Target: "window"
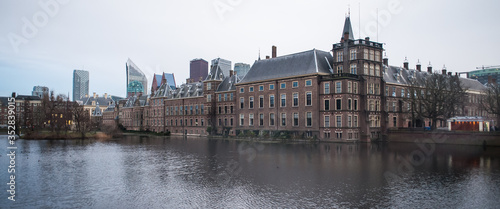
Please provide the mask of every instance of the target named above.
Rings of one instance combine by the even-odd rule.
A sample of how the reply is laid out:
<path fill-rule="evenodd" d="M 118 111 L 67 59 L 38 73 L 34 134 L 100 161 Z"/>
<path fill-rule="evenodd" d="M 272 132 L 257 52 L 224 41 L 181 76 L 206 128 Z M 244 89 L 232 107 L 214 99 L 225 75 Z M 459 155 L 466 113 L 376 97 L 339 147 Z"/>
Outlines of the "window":
<path fill-rule="evenodd" d="M 331 127 L 330 126 L 330 116 L 326 115 L 324 117 L 324 126 L 327 128 Z"/>
<path fill-rule="evenodd" d="M 307 92 L 306 95 L 306 106 L 311 106 L 312 104 L 312 92 Z"/>
<path fill-rule="evenodd" d="M 366 75 L 370 74 L 368 72 L 369 68 L 367 63 L 365 63 L 364 66 L 363 70 L 364 68 L 364 74 Z"/>
<path fill-rule="evenodd" d="M 369 100 L 369 111 L 374 111 L 374 101 L 373 100 Z"/>
<path fill-rule="evenodd" d="M 370 60 L 375 60 L 374 55 L 374 50 L 371 50 L 369 51 L 370 55 Z"/>
<path fill-rule="evenodd" d="M 269 90 L 274 90 L 274 84 L 270 84 L 269 86 Z"/>
<path fill-rule="evenodd" d="M 244 114 L 240 114 L 240 126 L 243 126 L 244 124 Z"/>
<path fill-rule="evenodd" d="M 264 91 L 264 86 L 262 85 L 259 86 L 259 91 Z"/>
<path fill-rule="evenodd" d="M 224 106 L 224 114 L 228 114 L 228 106 Z"/>
<path fill-rule="evenodd" d="M 286 94 L 281 94 L 281 107 L 286 107 Z"/>
<path fill-rule="evenodd" d="M 227 101 L 228 100 L 228 96 L 226 92 L 224 95 L 224 101 Z"/>
<path fill-rule="evenodd" d="M 405 95 L 405 93 L 404 89 L 401 89 L 401 97 L 404 97 Z"/>
<path fill-rule="evenodd" d="M 307 127 L 311 127 L 312 125 L 312 112 L 307 112 L 306 115 L 306 125 Z"/>
<path fill-rule="evenodd" d="M 375 84 L 375 88 L 374 86 L 375 90 L 375 93 L 376 95 L 380 95 L 380 84 Z"/>
<path fill-rule="evenodd" d="M 243 109 L 244 107 L 244 99 L 242 96 L 240 99 L 240 109 Z"/>
<path fill-rule="evenodd" d="M 387 85 L 385 88 L 385 96 L 388 96 L 389 94 L 389 88 Z"/>
<path fill-rule="evenodd" d="M 341 99 L 336 99 L 336 110 L 341 110 Z"/>
<path fill-rule="evenodd" d="M 374 94 L 374 84 L 372 83 L 371 82 L 368 86 L 368 94 Z"/>
<path fill-rule="evenodd" d="M 353 74 L 357 74 L 357 65 L 355 64 L 351 64 L 350 69 L 350 73 Z"/>
<path fill-rule="evenodd" d="M 249 92 L 254 92 L 254 87 L 249 87 Z"/>
<path fill-rule="evenodd" d="M 392 96 L 395 97 L 396 97 L 396 87 L 393 87 L 392 90 Z"/>
<path fill-rule="evenodd" d="M 306 80 L 305 82 L 305 86 L 312 86 L 312 80 Z"/>
<path fill-rule="evenodd" d="M 249 126 L 253 126 L 254 124 L 254 114 L 249 114 Z"/>
<path fill-rule="evenodd" d="M 393 127 L 396 127 L 397 125 L 397 117 L 393 117 Z"/>
<path fill-rule="evenodd" d="M 294 113 L 293 116 L 293 126 L 299 126 L 299 113 Z"/>
<path fill-rule="evenodd" d="M 375 51 L 375 61 L 380 62 L 381 58 L 381 54 L 380 51 Z"/>
<path fill-rule="evenodd" d="M 230 93 L 230 99 L 232 102 L 233 98 L 233 93 Z"/>
<path fill-rule="evenodd" d="M 207 83 L 207 90 L 211 90 L 211 83 Z"/>
<path fill-rule="evenodd" d="M 298 99 L 299 101 L 298 93 L 293 93 L 293 107 L 297 107 L 299 102 Z"/>
<path fill-rule="evenodd" d="M 269 124 L 270 126 L 274 126 L 275 124 L 275 114 L 274 113 L 270 113 L 269 118 Z"/>
<path fill-rule="evenodd" d="M 244 93 L 244 88 L 242 88 L 244 87 L 240 88 L 240 93 Z"/>
<path fill-rule="evenodd" d="M 234 110 L 232 109 L 234 109 L 232 105 L 230 107 L 230 113 L 233 114 Z"/>
<path fill-rule="evenodd" d="M 380 66 L 379 65 L 375 65 L 375 74 L 376 76 L 380 76 L 380 72 L 381 74 L 380 70 Z"/>
<path fill-rule="evenodd" d="M 252 109 L 254 108 L 254 97 L 252 96 L 250 97 L 249 98 L 249 108 Z"/>
<path fill-rule="evenodd" d="M 324 94 L 330 94 L 330 83 L 324 83 Z"/>
<path fill-rule="evenodd" d="M 274 108 L 275 104 L 275 100 L 274 95 L 270 95 L 269 98 L 269 106 L 270 108 Z"/>
<path fill-rule="evenodd" d="M 369 67 L 370 73 L 371 74 L 369 75 L 374 76 L 374 65 L 372 64 L 370 64 L 370 69 Z"/>
<path fill-rule="evenodd" d="M 201 113 L 203 116 L 204 112 L 204 105 L 201 105 Z"/>
<path fill-rule="evenodd" d="M 350 52 L 350 60 L 355 60 L 356 58 L 356 49 L 351 49 Z"/>
<path fill-rule="evenodd" d="M 298 86 L 298 81 L 293 81 L 292 86 L 292 88 L 297 88 Z"/>
<path fill-rule="evenodd" d="M 211 100 L 211 96 L 213 95 L 209 94 L 207 96 L 207 102 L 211 102 L 212 98 Z"/>
<path fill-rule="evenodd" d="M 352 100 L 350 99 L 348 99 L 348 110 L 352 110 Z"/>
<path fill-rule="evenodd" d="M 348 93 L 352 93 L 352 82 L 350 81 L 348 82 L 347 91 Z"/>
<path fill-rule="evenodd" d="M 325 111 L 329 111 L 330 109 L 330 100 L 324 100 L 324 109 Z"/>
<path fill-rule="evenodd" d="M 233 126 L 233 118 L 230 118 L 230 126 Z M 203 120 L 202 118 L 202 122 L 203 124 Z"/>
<path fill-rule="evenodd" d="M 342 119 L 341 121 L 342 117 L 340 116 L 336 116 L 336 127 L 340 127 L 338 128 L 342 127 Z"/>
<path fill-rule="evenodd" d="M 218 121 L 218 125 L 221 126 L 222 126 L 222 119 L 219 118 Z"/>
<path fill-rule="evenodd" d="M 340 73 L 338 74 L 343 73 L 343 67 L 344 66 L 340 65 L 338 66 L 337 67 L 337 73 Z"/>
<path fill-rule="evenodd" d="M 337 53 L 337 62 L 342 62 L 343 60 L 343 53 L 344 52 L 340 51 L 338 52 Z"/>
<path fill-rule="evenodd" d="M 356 94 L 358 93 L 358 83 L 356 82 L 354 82 L 353 92 Z"/>
<path fill-rule="evenodd" d="M 392 111 L 395 112 L 396 112 L 396 102 L 392 102 Z"/>
<path fill-rule="evenodd" d="M 259 96 L 259 108 L 263 108 L 264 106 L 264 96 Z"/>
<path fill-rule="evenodd" d="M 343 83 L 339 82 L 334 83 L 336 84 L 336 93 L 341 93 L 342 91 L 341 84 Z"/>
<path fill-rule="evenodd" d="M 286 126 L 286 113 L 281 113 L 281 126 Z"/>
<path fill-rule="evenodd" d="M 259 117 L 259 126 L 263 126 L 264 124 L 264 114 L 260 114 Z"/>
<path fill-rule="evenodd" d="M 285 89 L 286 87 L 286 83 L 281 83 L 280 85 L 280 89 Z"/>
<path fill-rule="evenodd" d="M 358 116 L 354 116 L 353 119 L 353 127 L 358 127 Z"/>
<path fill-rule="evenodd" d="M 352 116 L 348 116 L 347 126 L 350 128 L 351 126 L 352 128 Z"/>
<path fill-rule="evenodd" d="M 220 105 L 218 108 L 218 112 L 220 115 L 222 111 L 222 107 Z"/>

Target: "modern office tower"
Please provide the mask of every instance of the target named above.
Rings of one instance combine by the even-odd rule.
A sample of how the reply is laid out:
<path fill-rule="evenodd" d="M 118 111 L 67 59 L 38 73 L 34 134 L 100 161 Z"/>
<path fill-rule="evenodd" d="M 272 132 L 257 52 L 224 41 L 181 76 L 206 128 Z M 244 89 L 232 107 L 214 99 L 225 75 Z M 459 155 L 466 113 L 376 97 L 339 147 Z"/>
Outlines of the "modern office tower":
<path fill-rule="evenodd" d="M 35 86 L 33 87 L 32 96 L 38 96 L 39 98 L 43 98 L 44 94 L 49 94 L 49 88 L 44 86 Z"/>
<path fill-rule="evenodd" d="M 73 75 L 73 101 L 80 100 L 80 98 L 84 97 L 89 94 L 89 72 L 84 70 L 76 70 L 75 68 Z"/>
<path fill-rule="evenodd" d="M 147 79 L 144 73 L 133 63 L 131 59 L 128 59 L 126 63 L 126 72 L 127 98 L 136 94 L 140 94 L 147 95 Z"/>
<path fill-rule="evenodd" d="M 250 70 L 250 66 L 249 64 L 241 63 L 235 63 L 234 67 L 234 71 L 239 78 L 243 78 L 248 72 Z"/>
<path fill-rule="evenodd" d="M 218 65 L 222 71 L 223 75 L 226 77 L 228 77 L 231 69 L 231 61 L 219 58 L 212 60 L 211 63 L 212 66 Z"/>
<path fill-rule="evenodd" d="M 483 84 L 487 84 L 496 81 L 499 85 L 500 83 L 500 66 L 483 66 L 477 68 L 478 70 L 468 72 L 467 75 L 468 78 L 475 79 L 482 83 Z"/>
<path fill-rule="evenodd" d="M 208 62 L 202 59 L 194 59 L 190 61 L 190 80 L 198 82 L 203 80 L 207 77 L 208 73 Z"/>

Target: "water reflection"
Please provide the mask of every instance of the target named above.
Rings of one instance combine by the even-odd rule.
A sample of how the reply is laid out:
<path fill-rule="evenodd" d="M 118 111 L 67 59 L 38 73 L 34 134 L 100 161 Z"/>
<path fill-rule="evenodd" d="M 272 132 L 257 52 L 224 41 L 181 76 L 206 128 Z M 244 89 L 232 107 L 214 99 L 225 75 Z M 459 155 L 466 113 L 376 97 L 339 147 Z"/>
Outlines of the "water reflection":
<path fill-rule="evenodd" d="M 413 144 L 375 144 L 287 144 L 257 143 L 199 138 L 126 136 L 122 139 L 104 142 L 85 140 L 57 141 L 18 141 L 18 195 L 15 205 L 3 197 L 0 201 L 1 205 L 17 208 L 42 207 L 59 207 L 130 208 L 141 207 L 166 208 L 228 208 L 245 207 L 258 208 L 281 207 L 319 207 L 323 208 L 342 207 L 420 207 L 426 208 L 444 207 L 491 208 L 499 205 L 500 187 L 500 177 L 499 148 L 446 145 L 425 146 Z M 1 152 L 6 154 L 7 140 L 2 136 L 0 140 Z M 0 168 L 7 168 L 7 157 L 3 153 L 0 158 Z M 6 169 L 1 170 L 2 181 L 7 181 Z"/>

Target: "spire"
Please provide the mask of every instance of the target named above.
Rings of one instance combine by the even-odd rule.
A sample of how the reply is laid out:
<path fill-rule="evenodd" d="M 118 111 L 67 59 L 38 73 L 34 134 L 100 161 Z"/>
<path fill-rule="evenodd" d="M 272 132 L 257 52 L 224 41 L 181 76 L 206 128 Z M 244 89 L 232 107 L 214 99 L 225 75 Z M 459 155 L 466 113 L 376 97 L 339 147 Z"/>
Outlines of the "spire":
<path fill-rule="evenodd" d="M 261 60 L 260 55 L 260 47 L 259 49 L 258 60 L 260 61 Z"/>
<path fill-rule="evenodd" d="M 345 22 L 342 36 L 343 38 L 346 33 L 349 34 L 349 40 L 354 40 L 353 31 L 351 25 L 350 17 L 348 15 L 345 20 Z"/>

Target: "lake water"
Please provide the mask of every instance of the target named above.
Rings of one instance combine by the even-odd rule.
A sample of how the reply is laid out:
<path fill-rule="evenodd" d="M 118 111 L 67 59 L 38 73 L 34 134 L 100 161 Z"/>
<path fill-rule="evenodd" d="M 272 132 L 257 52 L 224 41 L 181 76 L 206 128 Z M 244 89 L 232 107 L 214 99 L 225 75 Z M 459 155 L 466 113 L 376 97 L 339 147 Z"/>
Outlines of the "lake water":
<path fill-rule="evenodd" d="M 309 144 L 255 143 L 240 141 L 200 138 L 130 136 L 110 141 L 78 140 L 62 141 L 39 141 L 17 140 L 16 163 L 16 202 L 8 200 L 8 162 L 6 136 L 0 136 L 0 182 L 3 186 L 0 193 L 1 208 L 196 208 L 370 208 L 500 208 L 500 148 L 496 147 L 445 145 L 419 145 L 410 143 L 356 144 L 343 144 L 331 143 Z"/>

